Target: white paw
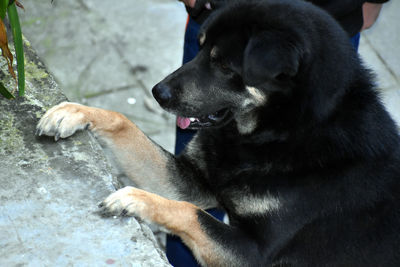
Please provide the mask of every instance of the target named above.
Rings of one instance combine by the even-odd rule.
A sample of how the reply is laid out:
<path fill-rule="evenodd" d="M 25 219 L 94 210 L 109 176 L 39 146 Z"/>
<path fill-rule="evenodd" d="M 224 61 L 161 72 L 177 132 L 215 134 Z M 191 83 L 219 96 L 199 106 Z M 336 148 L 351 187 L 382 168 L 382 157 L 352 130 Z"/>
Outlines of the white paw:
<path fill-rule="evenodd" d="M 79 130 L 86 129 L 90 126 L 90 122 L 86 118 L 83 112 L 81 112 L 82 105 L 68 102 L 64 102 L 60 104 L 55 106 L 48 110 L 40 120 L 37 126 L 36 131 L 36 135 L 41 136 L 41 135 L 54 136 L 56 141 L 60 138 L 66 138 L 72 135 Z"/>
<path fill-rule="evenodd" d="M 112 215 L 133 216 L 137 216 L 141 217 L 146 214 L 144 214 L 147 207 L 146 200 L 146 192 L 133 187 L 127 186 L 113 193 L 106 198 L 99 206 L 101 214 L 107 216 Z"/>

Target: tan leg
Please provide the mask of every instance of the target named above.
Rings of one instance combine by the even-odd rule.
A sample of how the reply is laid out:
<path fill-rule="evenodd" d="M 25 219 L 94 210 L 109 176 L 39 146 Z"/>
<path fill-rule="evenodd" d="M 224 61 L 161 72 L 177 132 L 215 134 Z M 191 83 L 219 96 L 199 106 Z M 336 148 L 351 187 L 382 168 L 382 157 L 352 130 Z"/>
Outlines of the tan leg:
<path fill-rule="evenodd" d="M 122 215 L 137 216 L 144 220 L 158 224 L 174 234 L 180 236 L 185 243 L 192 251 L 198 261 L 204 266 L 234 266 L 237 265 L 231 262 L 236 259 L 231 255 L 209 237 L 200 224 L 198 217 L 198 213 L 203 211 L 194 205 L 190 203 L 182 201 L 169 200 L 152 193 L 147 192 L 133 187 L 125 187 L 112 194 L 100 204 L 101 212 L 106 215 Z"/>
<path fill-rule="evenodd" d="M 117 160 L 128 176 L 130 176 L 139 187 L 149 191 L 157 193 L 172 199 L 177 199 L 176 191 L 170 183 L 168 179 L 169 175 L 167 165 L 168 159 L 173 157 L 151 141 L 130 121 L 126 117 L 119 113 L 72 103 L 64 102 L 50 109 L 42 118 L 38 124 L 37 129 L 37 134 L 42 135 L 55 136 L 56 140 L 69 137 L 79 130 L 88 129 L 105 142 L 107 146 L 111 149 Z"/>
<path fill-rule="evenodd" d="M 202 207 L 213 207 L 216 202 L 215 197 L 198 183 L 196 179 L 202 179 L 201 174 L 191 171 L 200 167 L 184 165 L 194 163 L 185 161 L 179 163 L 173 155 L 169 154 L 150 140 L 131 122 L 125 117 L 119 113 L 72 103 L 61 103 L 48 111 L 39 122 L 37 128 L 37 135 L 55 136 L 56 140 L 73 135 L 76 131 L 87 128 L 104 141 L 110 147 L 120 164 L 131 178 L 145 191 L 130 187 L 122 189 L 110 195 L 102 204 L 102 209 L 104 213 L 135 215 L 152 222 L 156 223 L 182 238 L 202 265 L 217 266 L 246 266 L 243 255 L 240 257 L 222 245 L 231 243 L 233 238 L 239 238 L 243 239 L 238 244 L 248 243 L 257 252 L 255 244 L 236 228 L 232 228 L 214 219 L 201 209 L 191 203 L 177 200 L 185 200 L 190 199 L 195 203 L 201 203 Z M 213 239 L 207 232 L 211 229 L 216 229 L 219 233 L 223 232 L 224 242 L 219 238 Z"/>

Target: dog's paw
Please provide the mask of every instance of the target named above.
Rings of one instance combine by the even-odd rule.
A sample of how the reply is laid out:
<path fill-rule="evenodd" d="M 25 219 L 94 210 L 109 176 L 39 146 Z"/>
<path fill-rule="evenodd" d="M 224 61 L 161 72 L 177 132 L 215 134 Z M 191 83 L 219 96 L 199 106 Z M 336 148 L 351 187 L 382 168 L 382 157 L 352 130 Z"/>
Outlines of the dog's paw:
<path fill-rule="evenodd" d="M 125 216 L 136 216 L 144 218 L 142 219 L 147 219 L 146 213 L 151 202 L 147 196 L 147 192 L 133 187 L 127 186 L 113 193 L 106 198 L 103 202 L 99 204 L 100 212 L 101 215 L 106 216 L 118 215 Z"/>
<path fill-rule="evenodd" d="M 60 138 L 66 138 L 74 134 L 76 131 L 89 128 L 90 127 L 90 123 L 87 119 L 82 111 L 82 105 L 74 103 L 64 102 L 60 104 L 55 106 L 48 110 L 40 120 L 37 126 L 36 131 L 36 135 L 41 136 L 41 135 L 54 136 L 57 142 Z"/>

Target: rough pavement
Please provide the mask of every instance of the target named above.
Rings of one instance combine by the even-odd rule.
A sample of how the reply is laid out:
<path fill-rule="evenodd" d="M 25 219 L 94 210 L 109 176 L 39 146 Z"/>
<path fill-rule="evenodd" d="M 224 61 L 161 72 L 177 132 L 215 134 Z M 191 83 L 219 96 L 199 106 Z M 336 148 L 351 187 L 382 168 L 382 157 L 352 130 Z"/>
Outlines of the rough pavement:
<path fill-rule="evenodd" d="M 102 150 L 95 139 L 85 131 L 68 139 L 54 142 L 53 138 L 35 137 L 35 128 L 39 119 L 48 108 L 66 99 L 52 77 L 30 49 L 26 49 L 26 97 L 10 101 L 0 96 L 0 266 L 110 266 L 169 266 L 164 254 L 159 248 L 151 230 L 146 224 L 140 224 L 133 218 L 103 218 L 96 213 L 98 203 L 114 191 L 118 183 L 111 174 L 111 169 L 105 158 Z M 0 58 L 0 76 L 5 84 L 9 84 L 10 80 L 5 60 Z"/>

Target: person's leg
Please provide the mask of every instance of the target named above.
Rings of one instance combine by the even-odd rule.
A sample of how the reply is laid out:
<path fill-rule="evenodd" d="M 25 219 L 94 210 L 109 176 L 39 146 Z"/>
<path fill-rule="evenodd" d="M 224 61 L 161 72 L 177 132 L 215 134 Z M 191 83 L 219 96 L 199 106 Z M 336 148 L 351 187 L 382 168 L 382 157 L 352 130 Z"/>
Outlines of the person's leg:
<path fill-rule="evenodd" d="M 357 52 L 358 50 L 358 49 L 360 41 L 360 33 L 357 34 L 350 38 L 350 41 L 353 46 Z"/>
<path fill-rule="evenodd" d="M 196 132 L 197 131 L 191 130 L 183 130 L 178 127 L 176 127 L 176 136 L 175 153 L 176 155 L 180 154 L 185 147 L 190 141 L 193 137 Z"/>
<path fill-rule="evenodd" d="M 192 253 L 182 241 L 179 237 L 171 235 L 167 235 L 166 252 L 169 263 L 175 267 L 200 267 L 197 262 Z M 206 211 L 210 214 L 222 222 L 224 216 L 224 212 L 216 209 Z"/>
<path fill-rule="evenodd" d="M 200 25 L 188 17 L 188 20 L 186 28 L 184 43 L 183 64 L 184 64 L 192 60 L 196 55 L 199 49 L 199 46 L 197 40 L 197 35 Z M 176 134 L 175 154 L 178 155 L 190 141 L 196 132 L 192 130 L 183 130 L 177 127 Z"/>
<path fill-rule="evenodd" d="M 199 50 L 199 45 L 197 39 L 198 32 L 200 27 L 200 25 L 198 24 L 193 20 L 189 17 L 188 18 L 185 35 L 184 44 L 183 64 L 187 63 L 188 62 L 194 58 L 197 54 Z"/>
<path fill-rule="evenodd" d="M 199 266 L 196 261 L 191 252 L 183 243 L 179 237 L 170 235 L 167 235 L 166 253 L 169 261 L 174 267 L 190 267 Z M 200 26 L 194 21 L 189 18 L 185 34 L 184 52 L 183 59 L 183 64 L 187 63 L 195 57 L 199 49 L 197 38 L 197 34 Z M 190 141 L 193 137 L 196 131 L 192 130 L 183 130 L 177 127 L 176 134 L 175 154 L 178 155 L 185 147 Z M 216 209 L 207 210 L 208 214 L 209 213 L 222 222 L 224 216 L 224 212 Z"/>

